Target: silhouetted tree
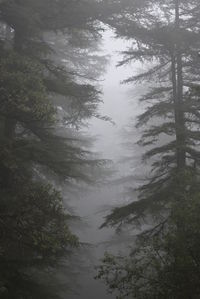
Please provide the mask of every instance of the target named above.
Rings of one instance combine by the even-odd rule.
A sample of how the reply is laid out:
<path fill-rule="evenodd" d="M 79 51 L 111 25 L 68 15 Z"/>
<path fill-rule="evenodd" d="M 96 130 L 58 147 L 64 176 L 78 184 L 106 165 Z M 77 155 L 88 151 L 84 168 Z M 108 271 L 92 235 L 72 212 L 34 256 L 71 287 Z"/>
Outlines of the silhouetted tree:
<path fill-rule="evenodd" d="M 73 42 L 65 51 L 66 56 L 69 48 L 69 52 L 76 49 L 78 57 L 81 48 L 80 44 L 75 45 L 75 35 L 86 36 L 94 36 L 96 45 L 99 25 L 95 22 L 95 2 L 59 1 L 9 0 L 0 2 L 0 31 L 1 35 L 0 52 L 0 87 L 1 91 L 0 102 L 0 136 L 1 140 L 0 151 L 0 232 L 0 298 L 57 298 L 57 294 L 47 286 L 44 271 L 55 267 L 65 255 L 69 253 L 71 249 L 78 246 L 78 239 L 69 231 L 68 222 L 70 216 L 64 209 L 61 194 L 54 189 L 50 182 L 56 178 L 63 182 L 70 183 L 76 181 L 90 182 L 92 178 L 88 170 L 94 166 L 103 163 L 91 155 L 78 134 L 74 129 L 92 116 L 98 115 L 97 110 L 100 92 L 90 83 L 88 74 L 84 76 L 88 81 L 84 82 L 79 79 L 81 75 L 80 68 L 74 69 L 68 64 L 69 59 L 58 55 L 56 43 L 65 38 L 67 43 L 73 35 Z M 90 47 L 91 43 L 86 43 L 81 49 Z"/>
<path fill-rule="evenodd" d="M 145 111 L 138 118 L 137 127 L 144 129 L 139 145 L 148 148 L 142 158 L 151 164 L 150 180 L 138 188 L 139 198 L 133 198 L 137 192 L 130 192 L 130 204 L 120 208 L 116 208 L 106 219 L 105 225 L 142 224 L 145 219 L 150 225 L 138 233 L 137 240 L 130 255 L 126 257 L 106 254 L 102 264 L 99 269 L 98 278 L 103 279 L 111 291 L 117 290 L 119 294 L 118 298 L 199 298 L 199 245 L 197 233 L 199 229 L 198 211 L 199 203 L 199 86 L 199 62 L 198 50 L 200 45 L 199 34 L 200 29 L 199 24 L 200 7 L 198 1 L 186 1 L 176 0 L 172 1 L 142 1 L 138 7 L 137 2 L 133 2 L 132 8 L 129 4 L 121 14 L 114 15 L 108 19 L 108 23 L 115 27 L 118 35 L 133 41 L 133 46 L 124 53 L 124 58 L 120 65 L 140 60 L 145 70 L 141 73 L 128 78 L 124 83 L 147 82 L 147 93 L 140 99 L 144 103 Z"/>
<path fill-rule="evenodd" d="M 138 117 L 137 128 L 143 128 L 142 136 L 138 144 L 147 148 L 143 160 L 152 162 L 150 181 L 139 188 L 140 194 L 139 198 L 122 209 L 116 209 L 111 216 L 107 218 L 109 224 L 114 224 L 130 217 L 134 220 L 138 220 L 146 210 L 165 206 L 170 198 L 170 186 L 178 174 L 187 169 L 193 171 L 194 164 L 198 172 L 199 157 L 198 144 L 199 138 L 198 134 L 199 118 L 199 95 L 195 86 L 199 79 L 199 63 L 198 50 L 199 46 L 198 3 L 194 1 L 190 4 L 183 1 L 178 2 L 174 1 L 165 2 L 155 1 L 152 5 L 151 1 L 144 1 L 145 6 L 141 8 L 133 5 L 130 15 L 126 11 L 111 22 L 116 28 L 118 35 L 133 40 L 133 47 L 123 52 L 124 58 L 120 65 L 136 61 L 140 61 L 144 67 L 144 72 L 133 76 L 124 81 L 125 83 L 146 82 L 148 87 L 145 95 L 140 98 L 146 110 Z"/>

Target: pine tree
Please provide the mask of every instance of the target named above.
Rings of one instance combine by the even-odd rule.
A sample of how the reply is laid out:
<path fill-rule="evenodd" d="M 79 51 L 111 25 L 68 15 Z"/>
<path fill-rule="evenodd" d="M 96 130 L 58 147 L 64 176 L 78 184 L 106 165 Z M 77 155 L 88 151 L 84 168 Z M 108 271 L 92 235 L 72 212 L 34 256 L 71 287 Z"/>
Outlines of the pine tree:
<path fill-rule="evenodd" d="M 76 1 L 33 1 L 9 0 L 0 2 L 1 33 L 0 84 L 1 93 L 0 124 L 0 136 L 1 140 L 0 153 L 1 158 L 0 167 L 0 228 L 1 232 L 0 243 L 0 297 L 5 298 L 58 298 L 58 294 L 48 289 L 43 278 L 45 270 L 56 267 L 64 256 L 73 248 L 78 246 L 78 239 L 69 231 L 68 222 L 70 216 L 64 210 L 61 195 L 49 182 L 56 178 L 66 183 L 70 183 L 74 181 L 91 181 L 92 175 L 85 174 L 88 168 L 102 162 L 93 158 L 74 132 L 73 128 L 97 113 L 96 111 L 99 101 L 99 92 L 92 84 L 79 81 L 75 72 L 65 65 L 63 58 L 58 57 L 55 48 L 52 43 L 57 41 L 56 32 L 60 32 L 67 40 L 73 31 L 97 35 L 97 26 L 92 16 L 95 3 L 84 2 L 84 5 Z"/>
<path fill-rule="evenodd" d="M 125 80 L 126 83 L 139 82 L 148 82 L 151 87 L 141 99 L 145 107 L 145 112 L 138 117 L 137 127 L 144 129 L 139 145 L 147 148 L 143 159 L 151 164 L 151 176 L 149 181 L 138 188 L 139 194 L 137 199 L 132 197 L 137 193 L 130 193 L 131 202 L 127 206 L 115 209 L 107 218 L 104 225 L 141 224 L 148 220 L 149 225 L 141 228 L 129 256 L 115 256 L 106 254 L 97 277 L 104 280 L 111 292 L 116 291 L 120 295 L 116 298 L 164 298 L 199 298 L 200 294 L 199 283 L 199 244 L 198 240 L 199 224 L 198 214 L 199 200 L 199 65 L 199 17 L 200 13 L 198 1 L 166 1 L 143 1 L 139 7 L 135 3 L 116 17 L 110 18 L 107 22 L 115 27 L 118 35 L 133 40 L 133 47 L 124 52 L 124 59 L 121 64 L 137 61 L 141 62 L 145 68 L 144 72 Z"/>
<path fill-rule="evenodd" d="M 120 254 L 113 256 L 112 254 L 106 253 L 99 268 L 97 278 L 103 280 L 107 286 L 110 292 L 116 293 L 116 298 L 137 298 L 141 299 L 148 298 L 153 299 L 158 298 L 165 299 L 169 298 L 176 299 L 199 298 L 200 293 L 199 282 L 200 259 L 199 250 L 199 233 L 200 229 L 199 216 L 199 181 L 194 181 L 193 175 L 187 173 L 182 179 L 182 189 L 179 187 L 174 188 L 172 196 L 173 198 L 172 212 L 155 226 L 143 232 L 136 239 L 129 254 L 125 255 Z M 189 191 L 183 190 L 184 183 L 190 184 L 191 190 Z"/>
<path fill-rule="evenodd" d="M 199 62 L 198 51 L 200 42 L 198 36 L 199 32 L 198 21 L 199 10 L 198 3 L 194 1 L 190 3 L 183 1 L 167 1 L 163 2 L 157 1 L 144 1 L 144 7 L 133 7 L 128 15 L 126 11 L 115 19 L 108 22 L 115 27 L 118 35 L 133 40 L 133 47 L 123 52 L 124 58 L 120 65 L 136 61 L 140 61 L 144 65 L 145 72 L 133 76 L 124 81 L 125 83 L 144 82 L 152 86 L 141 99 L 144 104 L 145 112 L 138 117 L 137 127 L 144 129 L 139 145 L 148 149 L 142 158 L 146 161 L 151 161 L 151 178 L 146 184 L 139 187 L 139 200 L 135 200 L 126 207 L 115 210 L 107 219 L 107 223 L 115 224 L 128 220 L 138 220 L 150 211 L 167 208 L 171 197 L 171 187 L 182 172 L 187 171 L 193 171 L 194 167 L 198 171 L 199 158 L 198 139 L 198 121 L 199 116 L 198 107 L 199 95 L 196 91 L 196 83 L 199 79 Z"/>

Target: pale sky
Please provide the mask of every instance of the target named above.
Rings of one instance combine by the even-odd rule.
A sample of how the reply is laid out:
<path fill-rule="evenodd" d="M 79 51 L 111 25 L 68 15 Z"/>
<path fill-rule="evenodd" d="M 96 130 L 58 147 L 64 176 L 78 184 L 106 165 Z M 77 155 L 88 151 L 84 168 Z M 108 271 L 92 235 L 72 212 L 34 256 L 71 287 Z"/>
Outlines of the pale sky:
<path fill-rule="evenodd" d="M 128 42 L 120 39 L 115 39 L 112 31 L 108 31 L 104 33 L 104 42 L 102 46 L 105 50 L 105 54 L 110 54 L 110 61 L 107 67 L 107 71 L 104 75 L 104 81 L 102 82 L 103 88 L 103 93 L 102 98 L 104 103 L 100 105 L 100 111 L 102 115 L 106 115 L 112 118 L 112 120 L 117 124 L 114 126 L 110 123 L 95 119 L 91 120 L 91 126 L 89 130 L 91 134 L 100 136 L 95 144 L 95 150 L 101 153 L 106 158 L 114 160 L 120 157 L 122 150 L 120 145 L 122 141 L 120 137 L 120 132 L 123 127 L 129 124 L 130 118 L 138 114 L 139 107 L 136 100 L 137 88 L 134 88 L 129 85 L 120 84 L 122 80 L 123 80 L 137 72 L 136 65 L 131 65 L 124 67 L 116 67 L 117 63 L 121 58 L 120 51 L 127 50 Z M 132 94 L 130 95 L 130 88 Z"/>

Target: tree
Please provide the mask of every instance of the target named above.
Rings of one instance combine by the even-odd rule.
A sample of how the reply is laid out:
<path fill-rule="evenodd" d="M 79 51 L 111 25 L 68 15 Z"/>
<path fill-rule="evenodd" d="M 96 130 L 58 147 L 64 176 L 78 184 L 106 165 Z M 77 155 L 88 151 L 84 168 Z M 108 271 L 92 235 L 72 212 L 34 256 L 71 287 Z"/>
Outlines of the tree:
<path fill-rule="evenodd" d="M 118 35 L 133 40 L 133 47 L 123 52 L 124 58 L 120 65 L 140 60 L 146 70 L 142 73 L 128 78 L 124 83 L 141 82 L 147 82 L 153 85 L 141 99 L 145 107 L 145 112 L 138 117 L 137 128 L 143 128 L 143 133 L 139 144 L 148 149 L 142 158 L 151 164 L 151 173 L 149 181 L 138 188 L 139 197 L 133 200 L 134 192 L 130 193 L 130 203 L 124 207 L 116 208 L 106 219 L 104 225 L 116 225 L 120 226 L 125 223 L 132 224 L 142 223 L 147 219 L 150 226 L 138 234 L 136 243 L 129 257 L 106 255 L 100 268 L 98 277 L 104 279 L 110 290 L 117 290 L 120 295 L 116 298 L 125 298 L 129 296 L 133 298 L 199 298 L 199 245 L 198 238 L 196 234 L 199 229 L 198 213 L 199 195 L 199 94 L 197 86 L 199 81 L 199 59 L 198 55 L 199 43 L 199 1 L 175 1 L 141 1 L 140 7 L 134 4 L 108 20 L 109 24 L 114 26 Z"/>
<path fill-rule="evenodd" d="M 124 58 L 120 65 L 136 61 L 141 61 L 146 70 L 141 74 L 131 77 L 124 81 L 125 83 L 142 82 L 150 82 L 151 86 L 153 85 L 141 99 L 144 104 L 145 112 L 138 117 L 137 128 L 142 128 L 144 129 L 139 145 L 148 148 L 142 160 L 152 161 L 150 181 L 139 188 L 140 194 L 140 199 L 133 202 L 125 208 L 117 209 L 113 212 L 112 216 L 107 218 L 108 222 L 114 224 L 124 219 L 130 215 L 133 219 L 138 220 L 145 210 L 161 207 L 162 209 L 171 197 L 167 193 L 177 174 L 185 171 L 185 169 L 192 169 L 198 165 L 198 124 L 199 120 L 198 103 L 199 96 L 196 91 L 195 84 L 198 80 L 199 76 L 198 71 L 199 65 L 198 50 L 199 46 L 198 31 L 198 4 L 193 1 L 190 4 L 183 1 L 179 2 L 174 1 L 170 2 L 164 2 L 154 1 L 154 5 L 149 1 L 144 1 L 144 7 L 134 8 L 134 4 L 129 16 L 126 11 L 115 19 L 109 22 L 115 27 L 119 36 L 123 36 L 133 40 L 133 47 L 123 52 Z M 155 14 L 159 10 L 160 14 Z M 185 22 L 186 17 L 188 21 Z"/>
<path fill-rule="evenodd" d="M 110 291 L 119 294 L 116 298 L 140 298 L 138 299 L 150 298 L 154 299 L 158 298 L 165 299 L 170 298 L 174 299 L 185 298 L 199 298 L 200 292 L 199 283 L 200 279 L 199 274 L 200 266 L 199 245 L 199 229 L 200 225 L 199 220 L 199 182 L 194 183 L 194 178 L 189 174 L 182 178 L 182 188 L 186 182 L 191 184 L 193 190 L 187 191 L 183 191 L 183 189 L 177 188 L 173 190 L 173 205 L 171 214 L 156 226 L 152 229 L 150 229 L 141 233 L 128 256 L 119 255 L 113 256 L 112 254 L 106 253 L 99 270 L 97 278 L 102 279 L 107 285 Z"/>
<path fill-rule="evenodd" d="M 85 174 L 85 170 L 103 162 L 92 157 L 87 149 L 81 145 L 81 140 L 74 133 L 73 128 L 95 114 L 99 101 L 99 92 L 93 85 L 79 81 L 77 74 L 71 68 L 67 68 L 63 60 L 56 55 L 56 49 L 52 44 L 55 39 L 55 33 L 60 31 L 67 40 L 74 30 L 86 35 L 97 34 L 97 25 L 92 15 L 95 5 L 94 1 L 82 3 L 75 1 L 33 1 L 9 0 L 0 2 L 1 33 L 0 84 L 1 93 L 0 124 L 0 136 L 1 140 L 0 153 L 1 158 L 0 167 L 0 191 L 1 195 L 0 208 L 0 263 L 1 267 L 0 284 L 1 296 L 5 298 L 57 298 L 58 294 L 49 291 L 44 280 L 44 271 L 56 266 L 71 249 L 78 246 L 78 239 L 69 231 L 68 222 L 70 216 L 64 209 L 61 194 L 54 189 L 50 182 L 56 178 L 66 183 L 76 181 L 91 181 L 92 175 Z M 90 4 L 92 9 L 87 9 Z"/>

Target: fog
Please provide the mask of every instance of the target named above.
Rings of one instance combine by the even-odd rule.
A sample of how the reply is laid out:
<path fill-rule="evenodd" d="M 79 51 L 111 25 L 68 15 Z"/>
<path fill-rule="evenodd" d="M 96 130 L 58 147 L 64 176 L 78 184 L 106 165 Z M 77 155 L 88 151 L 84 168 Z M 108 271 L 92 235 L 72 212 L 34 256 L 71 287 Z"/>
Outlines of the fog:
<path fill-rule="evenodd" d="M 0 0 L 0 222 L 0 298 L 5 299 L 154 299 L 200 299 L 200 93 L 200 9 L 199 0 L 27 0 Z"/>
<path fill-rule="evenodd" d="M 123 132 L 136 117 L 141 109 L 138 102 L 138 97 L 140 90 L 139 86 L 132 87 L 122 84 L 123 80 L 137 72 L 140 64 L 131 65 L 124 67 L 117 67 L 118 62 L 121 60 L 121 51 L 123 51 L 128 47 L 130 43 L 124 40 L 116 38 L 114 32 L 107 27 L 103 35 L 103 41 L 101 47 L 104 54 L 109 56 L 109 61 L 106 67 L 105 73 L 100 81 L 102 88 L 102 96 L 103 102 L 99 108 L 101 115 L 105 115 L 111 118 L 112 122 L 106 122 L 95 118 L 91 120 L 87 132 L 91 135 L 96 137 L 92 150 L 98 153 L 101 158 L 110 160 L 113 164 L 112 166 L 116 172 L 110 179 L 110 181 L 114 180 L 128 174 L 132 169 L 131 165 L 121 166 L 120 161 L 128 152 L 123 139 Z M 129 233 L 122 232 L 121 234 L 117 234 L 114 228 L 108 228 L 99 229 L 104 221 L 104 217 L 111 212 L 112 208 L 125 203 L 123 193 L 125 186 L 113 184 L 108 181 L 97 187 L 90 188 L 86 193 L 81 193 L 79 199 L 72 205 L 76 214 L 80 216 L 83 223 L 83 228 L 76 230 L 81 242 L 89 243 L 92 247 L 86 257 L 86 263 L 89 268 L 79 274 L 76 282 L 79 286 L 78 291 L 76 288 L 76 294 L 71 294 L 66 298 L 73 299 L 77 298 L 86 299 L 103 299 L 111 299 L 116 297 L 108 293 L 104 284 L 93 279 L 98 274 L 94 267 L 98 265 L 106 250 L 115 253 L 119 251 L 126 251 L 129 245 L 133 243 L 133 238 L 129 236 Z M 135 152 L 135 156 L 139 153 Z M 81 251 L 80 255 L 84 255 Z"/>
<path fill-rule="evenodd" d="M 133 64 L 128 66 L 118 67 L 117 66 L 119 62 L 122 58 L 121 51 L 126 50 L 131 43 L 127 41 L 115 37 L 114 32 L 107 28 L 103 36 L 103 41 L 102 48 L 104 51 L 105 55 L 109 55 L 108 64 L 106 68 L 106 73 L 101 82 L 103 91 L 103 95 L 102 96 L 103 102 L 100 106 L 100 114 L 109 116 L 113 120 L 114 124 L 107 122 L 103 122 L 99 120 L 95 119 L 92 120 L 90 126 L 90 131 L 93 136 L 97 135 L 98 139 L 95 145 L 95 149 L 104 157 L 116 161 L 121 157 L 125 149 L 122 145 L 123 140 L 120 136 L 121 130 L 130 123 L 130 119 L 138 114 L 138 101 L 137 103 L 138 93 L 137 88 L 131 88 L 127 85 L 121 83 L 128 77 L 137 73 L 139 67 L 138 63 Z"/>

